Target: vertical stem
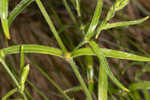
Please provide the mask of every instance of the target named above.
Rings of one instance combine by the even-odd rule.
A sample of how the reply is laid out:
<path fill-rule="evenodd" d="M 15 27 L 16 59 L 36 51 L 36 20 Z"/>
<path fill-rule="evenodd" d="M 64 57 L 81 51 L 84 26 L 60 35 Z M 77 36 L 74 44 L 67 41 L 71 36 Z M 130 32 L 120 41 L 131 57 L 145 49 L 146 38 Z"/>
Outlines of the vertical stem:
<path fill-rule="evenodd" d="M 83 79 L 81 76 L 79 70 L 78 72 L 77 66 L 73 60 L 74 59 L 71 58 L 67 59 L 71 66 L 73 70 L 81 85 L 87 97 L 87 100 L 92 100 L 92 97 Z"/>
<path fill-rule="evenodd" d="M 40 0 L 36 0 L 36 2 L 42 13 L 44 17 L 50 28 L 58 43 L 62 50 L 63 50 L 64 54 L 66 54 L 67 50 L 62 41 L 58 34 L 58 32 L 56 30 L 55 26 L 54 26 L 52 21 L 44 7 L 41 1 Z"/>
<path fill-rule="evenodd" d="M 16 78 L 10 70 L 5 61 L 1 58 L 0 57 L 0 62 L 4 67 L 5 69 L 8 73 L 18 88 L 20 87 L 18 82 Z"/>

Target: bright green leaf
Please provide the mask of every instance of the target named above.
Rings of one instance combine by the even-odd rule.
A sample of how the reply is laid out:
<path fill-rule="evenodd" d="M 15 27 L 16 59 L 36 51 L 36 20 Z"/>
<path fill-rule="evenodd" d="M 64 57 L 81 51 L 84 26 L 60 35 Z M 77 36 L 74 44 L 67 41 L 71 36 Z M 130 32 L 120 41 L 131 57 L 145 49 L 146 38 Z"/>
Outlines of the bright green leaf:
<path fill-rule="evenodd" d="M 150 58 L 146 57 L 140 56 L 133 54 L 121 51 L 113 50 L 112 49 L 100 48 L 106 57 L 116 58 L 119 59 L 123 59 L 137 61 L 150 61 Z M 86 55 L 95 55 L 91 48 L 82 48 L 80 49 L 79 49 L 75 51 L 72 53 L 72 57 L 76 57 Z"/>
<path fill-rule="evenodd" d="M 132 21 L 119 22 L 113 23 L 108 23 L 101 28 L 103 30 L 114 28 L 119 27 L 123 27 L 131 25 L 139 24 L 143 22 L 149 18 L 149 16 L 141 19 L 140 19 Z"/>
<path fill-rule="evenodd" d="M 23 49 L 24 53 L 32 53 L 47 54 L 57 56 L 62 57 L 63 54 L 61 50 L 54 48 L 46 46 L 39 45 L 21 45 L 22 46 L 23 46 Z M 20 45 L 18 45 L 14 46 L 9 46 L 11 47 L 1 49 L 4 53 L 5 55 L 9 54 L 13 54 L 20 53 Z"/>
<path fill-rule="evenodd" d="M 94 41 L 91 41 L 89 42 L 91 47 L 92 47 L 92 49 L 96 55 L 99 59 L 101 63 L 101 65 L 103 65 L 107 74 L 116 85 L 122 89 L 126 91 L 130 91 L 122 85 L 116 78 L 113 74 L 109 67 L 107 60 L 105 57 L 105 55 L 101 49 L 99 47 Z"/>

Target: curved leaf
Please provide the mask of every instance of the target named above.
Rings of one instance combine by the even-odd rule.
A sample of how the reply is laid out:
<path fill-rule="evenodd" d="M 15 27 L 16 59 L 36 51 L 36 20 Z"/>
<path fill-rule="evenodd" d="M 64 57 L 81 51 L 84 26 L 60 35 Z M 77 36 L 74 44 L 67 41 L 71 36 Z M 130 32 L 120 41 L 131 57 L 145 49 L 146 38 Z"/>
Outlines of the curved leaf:
<path fill-rule="evenodd" d="M 145 17 L 144 18 L 132 21 L 116 22 L 117 23 L 108 23 L 101 28 L 103 30 L 114 28 L 119 27 L 123 27 L 131 25 L 139 24 L 143 22 L 149 18 L 149 16 Z"/>
<path fill-rule="evenodd" d="M 150 61 L 150 58 L 146 57 L 140 56 L 133 54 L 121 51 L 113 50 L 112 49 L 100 48 L 106 57 L 116 58 L 119 59 L 123 59 L 137 61 Z M 72 53 L 72 57 L 76 57 L 86 55 L 95 55 L 91 48 L 82 48 L 80 49 L 79 49 L 75 51 Z"/>
<path fill-rule="evenodd" d="M 62 51 L 56 48 L 48 47 L 49 46 L 35 45 L 18 45 L 14 46 L 11 46 L 7 48 L 0 49 L 1 50 L 3 51 L 5 55 L 9 54 L 13 54 L 20 53 L 20 47 L 24 47 L 23 48 L 24 53 L 32 53 L 47 54 L 57 56 L 62 57 L 63 54 Z"/>
<path fill-rule="evenodd" d="M 34 1 L 32 0 L 22 0 L 13 10 L 10 14 L 10 16 L 8 18 L 8 25 L 10 26 L 12 22 L 13 22 L 16 17 L 17 16 L 29 5 Z"/>

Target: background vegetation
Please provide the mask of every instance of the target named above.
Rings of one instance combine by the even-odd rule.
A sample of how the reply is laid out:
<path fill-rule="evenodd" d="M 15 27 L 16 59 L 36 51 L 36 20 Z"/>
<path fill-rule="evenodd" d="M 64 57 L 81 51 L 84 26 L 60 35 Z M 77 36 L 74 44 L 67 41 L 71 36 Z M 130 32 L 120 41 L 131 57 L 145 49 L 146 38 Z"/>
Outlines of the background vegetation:
<path fill-rule="evenodd" d="M 88 52 L 81 51 L 75 52 L 74 56 L 81 56 L 74 59 L 78 67 L 77 67 L 88 88 L 89 93 L 92 95 L 93 100 L 103 100 L 107 100 L 107 98 L 111 100 L 150 100 L 150 91 L 148 90 L 150 86 L 150 80 L 149 73 L 150 69 L 149 64 L 150 58 L 150 45 L 149 37 L 150 27 L 149 21 L 146 16 L 150 16 L 150 0 L 130 0 L 126 7 L 116 12 L 115 16 L 108 22 L 112 23 L 125 21 L 138 20 L 134 22 L 123 23 L 124 27 L 110 28 L 105 26 L 98 39 L 92 36 L 92 40 L 96 41 L 97 45 L 93 41 L 81 47 L 92 47 L 94 53 Z M 27 68 L 28 67 L 19 68 L 22 66 L 29 64 L 30 68 L 29 75 L 25 84 L 25 92 L 21 94 L 26 94 L 29 100 L 61 100 L 70 98 L 74 98 L 74 100 L 90 100 L 90 96 L 88 97 L 84 88 L 80 86 L 80 82 L 74 73 L 74 71 L 70 65 L 74 66 L 74 62 L 71 63 L 72 60 L 67 58 L 69 53 L 65 54 L 66 60 L 56 56 L 58 52 L 54 49 L 51 55 L 44 54 L 27 53 L 23 54 L 29 50 L 24 47 L 18 46 L 17 49 L 5 49 L 5 51 L 9 54 L 15 50 L 19 50 L 18 54 L 6 55 L 5 62 L 1 61 L 0 70 L 0 98 L 6 95 L 12 89 L 16 88 L 16 84 L 10 76 L 3 66 L 6 64 L 9 68 L 17 80 L 22 80 L 23 68 Z M 16 6 L 20 4 L 21 0 L 9 0 L 9 5 L 8 16 L 8 20 L 1 21 L 2 26 L 0 28 L 0 46 L 1 50 L 14 45 L 29 44 L 37 44 L 56 48 L 60 48 L 65 51 L 62 45 L 60 47 L 53 34 L 55 30 L 53 32 L 52 25 L 49 29 L 50 22 L 45 20 L 36 2 L 29 2 L 33 0 L 22 0 L 25 1 L 29 1 L 24 5 L 25 9 L 13 20 L 13 16 L 12 12 Z M 98 0 L 41 0 L 58 33 L 68 51 L 78 51 L 74 49 L 83 39 L 86 33 L 94 33 L 95 29 L 91 31 L 93 27 L 89 30 Z M 103 6 L 101 14 L 99 13 L 95 16 L 101 16 L 94 21 L 100 26 L 105 18 L 109 10 L 118 0 L 103 0 Z M 94 51 L 99 49 L 97 43 L 99 47 L 106 48 L 107 50 L 103 49 L 104 55 L 111 58 L 107 58 L 110 68 L 116 78 L 123 86 L 118 87 L 117 82 L 114 82 L 115 79 L 110 74 L 106 75 L 105 69 L 99 65 L 99 59 L 102 65 L 103 66 L 107 66 L 107 60 L 105 63 L 105 57 L 103 58 L 103 54 L 100 54 Z M 20 98 L 23 96 L 19 93 L 15 93 L 6 100 L 16 100 L 13 98 Z M 113 51 L 108 55 L 108 49 L 110 49 L 131 53 L 136 55 L 127 56 L 125 53 Z M 100 87 L 105 89 L 103 96 L 99 96 Z M 9 32 L 5 26 L 5 30 L 3 23 L 10 25 Z M 36 47 L 30 46 L 34 49 L 39 48 L 39 50 L 45 47 Z M 12 38 L 8 40 L 8 32 Z M 2 10 L 0 10 L 1 20 L 2 20 Z M 127 27 L 130 24 L 138 24 L 131 26 Z M 71 61 L 67 63 L 66 58 Z M 90 56 L 95 54 L 98 56 Z M 108 87 L 103 87 L 108 84 Z M 108 96 L 105 96 L 105 91 Z M 82 56 L 84 55 L 91 55 L 89 56 Z M 129 92 L 126 88 L 127 88 L 131 91 Z M 101 83 L 99 82 L 104 82 L 105 84 Z M 77 1 L 79 1 L 79 6 Z M 104 59 L 104 64 L 102 63 Z M 115 59 L 120 58 L 122 59 Z"/>

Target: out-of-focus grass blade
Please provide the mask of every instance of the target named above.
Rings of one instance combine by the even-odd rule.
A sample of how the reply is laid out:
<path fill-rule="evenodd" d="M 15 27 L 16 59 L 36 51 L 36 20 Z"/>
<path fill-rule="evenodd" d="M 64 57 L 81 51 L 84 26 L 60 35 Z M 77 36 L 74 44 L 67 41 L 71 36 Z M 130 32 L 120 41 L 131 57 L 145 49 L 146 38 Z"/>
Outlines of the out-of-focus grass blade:
<path fill-rule="evenodd" d="M 16 99 L 12 99 L 15 100 L 24 100 L 21 98 L 14 98 Z"/>
<path fill-rule="evenodd" d="M 25 8 L 31 4 L 34 0 L 24 0 L 20 1 L 20 2 L 13 10 L 10 14 L 8 18 L 8 25 L 10 26 L 14 20 Z"/>
<path fill-rule="evenodd" d="M 90 24 L 89 28 L 85 37 L 85 40 L 89 40 L 94 34 L 94 32 L 99 22 L 99 20 L 101 13 L 103 5 L 103 0 L 98 0 L 96 9 L 95 10 L 94 15 Z"/>
<path fill-rule="evenodd" d="M 10 36 L 8 24 L 8 18 L 7 20 L 8 14 L 8 0 L 0 0 L 0 14 L 1 12 L 0 16 L 3 29 L 4 33 L 4 34 L 8 40 L 9 38 L 10 40 Z"/>
<path fill-rule="evenodd" d="M 146 57 L 140 56 L 133 54 L 121 51 L 113 50 L 112 49 L 100 48 L 100 49 L 104 54 L 106 57 L 116 58 L 119 59 L 123 59 L 137 61 L 150 61 L 150 58 Z M 82 48 L 77 50 L 73 52 L 72 53 L 72 57 L 76 57 L 86 55 L 95 55 L 95 54 L 92 50 L 91 48 Z"/>
<path fill-rule="evenodd" d="M 47 96 L 35 86 L 36 85 L 31 82 L 27 80 L 27 82 L 35 91 L 36 92 L 44 99 L 42 100 L 49 100 Z"/>
<path fill-rule="evenodd" d="M 65 93 L 76 92 L 82 90 L 82 87 L 81 86 L 77 86 L 69 89 L 64 90 Z"/>
<path fill-rule="evenodd" d="M 107 74 L 104 67 L 106 67 L 102 61 L 101 64 L 99 65 L 101 65 L 99 69 L 101 70 L 99 70 L 99 74 L 98 87 L 98 100 L 107 100 L 107 95 L 108 87 L 108 83 Z"/>
<path fill-rule="evenodd" d="M 41 72 L 42 75 L 55 87 L 66 99 L 67 100 L 72 100 L 60 87 L 47 73 L 39 66 L 35 63 L 33 61 L 32 64 L 33 62 L 35 66 L 34 67 Z"/>
<path fill-rule="evenodd" d="M 48 46 L 34 45 L 21 45 L 23 48 L 24 53 L 32 53 L 47 54 L 57 56 L 62 57 L 63 54 L 62 51 L 56 48 L 48 47 Z M 7 48 L 0 49 L 1 50 L 3 51 L 5 55 L 9 54 L 13 54 L 20 53 L 20 45 L 15 45 L 17 46 L 11 46 Z"/>
<path fill-rule="evenodd" d="M 150 95 L 148 90 L 144 89 L 143 92 L 145 100 L 150 100 Z"/>
<path fill-rule="evenodd" d="M 80 0 L 75 0 L 76 2 L 76 7 L 77 13 L 79 17 L 81 16 L 80 5 Z"/>
<path fill-rule="evenodd" d="M 141 19 L 140 19 L 132 21 L 119 22 L 113 23 L 109 23 L 103 26 L 102 29 L 103 30 L 114 28 L 119 27 L 123 27 L 131 25 L 139 24 L 143 22 L 149 18 L 149 16 L 146 17 Z"/>
<path fill-rule="evenodd" d="M 146 72 L 150 72 L 150 66 L 149 68 L 150 65 L 144 65 L 144 68 L 140 69 L 142 70 L 137 71 L 135 76 L 135 80 L 139 80 L 139 76 L 140 77 L 142 73 Z"/>
<path fill-rule="evenodd" d="M 131 90 L 144 89 L 150 89 L 150 82 L 148 81 L 143 81 L 139 82 L 133 83 L 129 85 L 129 89 Z"/>
<path fill-rule="evenodd" d="M 69 15 L 70 16 L 72 20 L 75 25 L 78 25 L 77 21 L 71 10 L 71 7 L 70 9 L 68 2 L 67 4 L 67 0 L 63 0 L 63 2 L 67 11 L 68 11 Z"/>
<path fill-rule="evenodd" d="M 122 89 L 128 92 L 129 92 L 129 90 L 119 82 L 113 74 L 110 69 L 107 61 L 103 52 L 99 47 L 98 44 L 97 44 L 93 41 L 91 41 L 89 42 L 91 47 L 92 47 L 92 49 L 96 55 L 99 59 L 101 63 L 104 67 L 107 74 L 116 85 Z"/>

